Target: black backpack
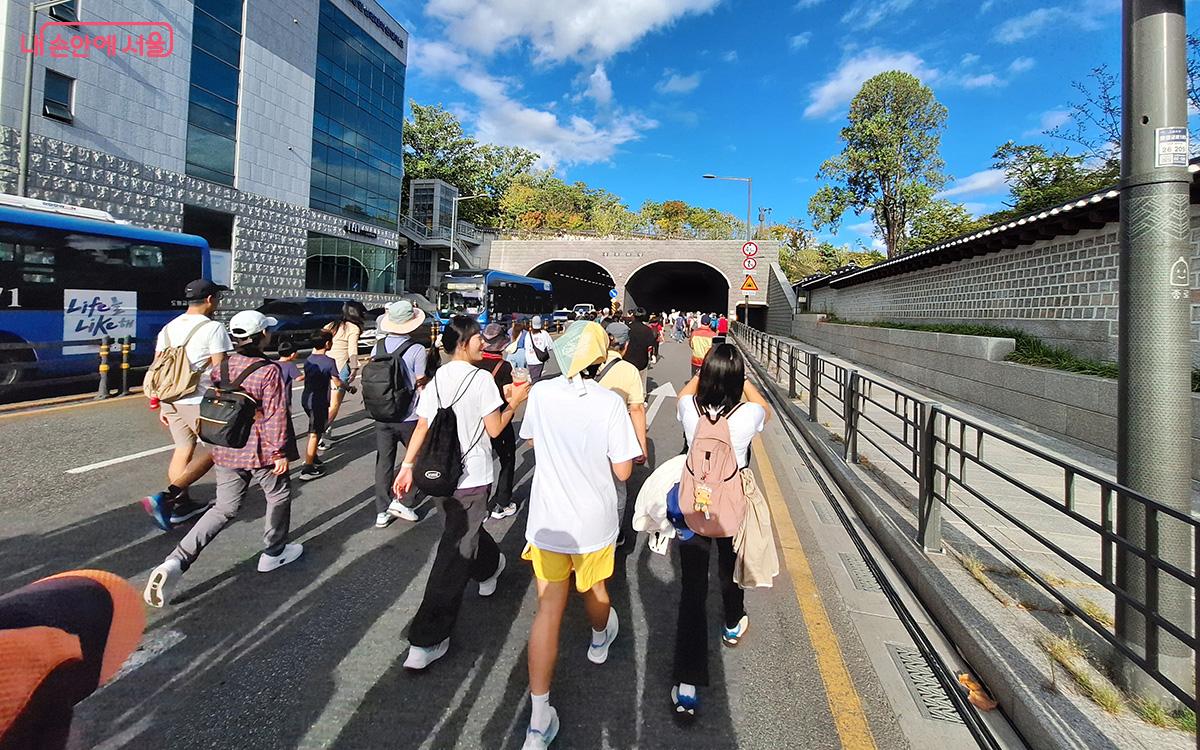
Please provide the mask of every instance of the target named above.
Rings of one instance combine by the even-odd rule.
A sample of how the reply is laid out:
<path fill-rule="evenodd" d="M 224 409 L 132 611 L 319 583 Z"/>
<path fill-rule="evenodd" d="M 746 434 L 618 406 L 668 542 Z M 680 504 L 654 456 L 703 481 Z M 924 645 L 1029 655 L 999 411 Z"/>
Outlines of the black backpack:
<path fill-rule="evenodd" d="M 443 407 L 435 378 L 433 385 L 439 408 L 429 428 L 426 439 L 415 463 L 413 475 L 415 484 L 418 489 L 433 497 L 449 497 L 453 495 L 463 474 L 464 457 L 479 441 L 485 429 L 481 423 L 479 435 L 468 449 L 464 452 L 459 441 L 457 419 L 453 407 L 462 398 L 473 379 L 481 371 L 475 370 L 465 380 L 458 394 L 449 405 Z"/>
<path fill-rule="evenodd" d="M 246 367 L 237 378 L 231 381 L 229 375 L 229 358 L 221 361 L 220 370 L 221 380 L 208 389 L 200 403 L 199 436 L 202 441 L 211 445 L 232 448 L 244 448 L 248 440 L 260 405 L 254 397 L 241 388 L 242 383 L 254 372 L 262 367 L 275 364 L 267 358 L 257 360 Z"/>
<path fill-rule="evenodd" d="M 410 340 L 393 353 L 387 354 L 381 339 L 377 344 L 371 360 L 362 367 L 360 374 L 360 385 L 366 410 L 378 422 L 402 422 L 409 414 L 417 392 L 403 359 L 404 355 L 411 347 L 420 346 L 419 342 Z"/>

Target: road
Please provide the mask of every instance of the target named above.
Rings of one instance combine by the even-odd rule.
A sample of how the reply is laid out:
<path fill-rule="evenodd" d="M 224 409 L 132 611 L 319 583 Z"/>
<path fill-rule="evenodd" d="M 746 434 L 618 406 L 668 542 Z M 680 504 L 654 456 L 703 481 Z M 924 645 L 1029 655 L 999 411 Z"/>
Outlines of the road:
<path fill-rule="evenodd" d="M 173 607 L 152 611 L 138 665 L 79 706 L 73 731 L 76 748 L 519 748 L 529 716 L 525 646 L 536 603 L 532 571 L 520 558 L 526 513 L 488 525 L 510 562 L 496 595 L 485 601 L 469 586 L 449 654 L 423 675 L 404 672 L 405 630 L 419 603 L 442 525 L 436 509 L 426 504 L 421 522 L 373 529 L 373 435 L 359 403 L 350 400 L 343 438 L 326 456 L 328 477 L 294 485 L 293 538 L 306 545 L 303 559 L 270 575 L 256 573 L 264 505 L 257 494 L 181 580 Z M 701 692 L 701 716 L 693 725 L 678 724 L 670 710 L 671 664 L 679 586 L 677 558 L 652 553 L 641 536 L 620 557 L 610 589 L 623 626 L 607 665 L 594 666 L 584 657 L 589 630 L 577 600 L 568 611 L 552 697 L 563 723 L 557 748 L 903 748 L 933 744 L 975 746 L 962 725 L 928 718 L 890 653 L 912 647 L 878 595 L 855 586 L 844 531 L 830 523 L 828 502 L 775 422 L 755 445 L 757 475 L 772 501 L 783 570 L 774 588 L 747 592 L 750 634 L 736 650 L 713 644 L 712 687 Z M 0 482 L 8 491 L 0 502 L 0 592 L 67 568 L 94 567 L 117 572 L 141 587 L 183 532 L 158 533 L 136 501 L 161 486 L 168 439 L 141 397 L 0 417 Z M 663 396 L 651 425 L 651 463 L 678 454 L 684 445 L 672 397 Z M 667 344 L 662 362 L 649 373 L 649 389 L 682 387 L 689 373 L 686 347 Z M 523 447 L 518 459 L 518 498 L 528 495 L 533 453 Z M 716 623 L 720 596 L 713 588 L 709 602 Z M 213 497 L 211 478 L 192 494 Z M 642 468 L 631 481 L 636 486 L 651 469 Z"/>

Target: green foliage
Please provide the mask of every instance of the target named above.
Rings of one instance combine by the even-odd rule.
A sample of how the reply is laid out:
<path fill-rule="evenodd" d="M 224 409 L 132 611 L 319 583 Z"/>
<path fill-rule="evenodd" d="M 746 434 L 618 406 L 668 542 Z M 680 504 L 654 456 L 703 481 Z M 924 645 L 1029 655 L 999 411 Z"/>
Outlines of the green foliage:
<path fill-rule="evenodd" d="M 846 247 L 838 247 L 826 242 L 820 242 L 795 219 L 787 223 L 770 226 L 767 237 L 778 242 L 780 250 L 780 264 L 788 279 L 793 282 L 818 273 L 827 274 L 849 264 L 865 267 L 881 262 L 885 259 L 882 253 L 872 250 L 859 252 Z"/>
<path fill-rule="evenodd" d="M 403 132 L 405 177 L 402 200 L 407 201 L 409 181 L 413 179 L 441 179 L 459 189 L 461 195 L 482 195 L 487 197 L 460 203 L 459 211 L 461 219 L 482 225 L 494 225 L 498 217 L 500 201 L 511 183 L 517 176 L 528 173 L 541 156 L 531 151 L 518 147 L 482 144 L 465 134 L 457 117 L 439 105 L 424 106 L 412 101 L 412 118 L 406 121 Z"/>
<path fill-rule="evenodd" d="M 984 228 L 990 223 L 983 219 L 973 218 L 962 204 L 943 199 L 934 199 L 918 211 L 910 223 L 909 235 L 904 244 L 904 252 L 915 252 Z"/>
<path fill-rule="evenodd" d="M 1010 210 L 988 217 L 998 221 L 1062 204 L 1068 201 L 1115 184 L 1119 177 L 1119 165 L 1106 164 L 1096 168 L 1087 168 L 1084 157 L 1058 152 L 1050 152 L 1042 145 L 1019 145 L 1009 140 L 993 153 L 994 167 L 1004 171 L 1011 191 Z"/>
<path fill-rule="evenodd" d="M 903 252 L 911 221 L 945 183 L 944 164 L 939 155 L 940 135 L 945 126 L 947 111 L 935 98 L 932 91 L 911 74 L 889 70 L 866 81 L 851 103 L 848 124 L 840 133 L 844 144 L 842 152 L 822 163 L 817 177 L 834 183 L 822 186 L 810 200 L 809 209 L 816 230 L 827 226 L 836 231 L 847 210 L 859 215 L 868 211 L 872 213 L 878 236 L 884 241 L 889 258 Z"/>

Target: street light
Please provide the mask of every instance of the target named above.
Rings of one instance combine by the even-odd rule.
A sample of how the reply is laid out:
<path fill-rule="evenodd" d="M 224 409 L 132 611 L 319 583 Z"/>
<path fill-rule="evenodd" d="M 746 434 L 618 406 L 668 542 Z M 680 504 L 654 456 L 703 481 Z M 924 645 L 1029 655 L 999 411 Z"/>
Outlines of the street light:
<path fill-rule="evenodd" d="M 17 195 L 26 198 L 29 166 L 29 155 L 34 59 L 34 37 L 36 30 L 36 19 L 38 11 L 48 9 L 68 2 L 71 0 L 48 0 L 44 2 L 32 2 L 30 6 L 26 43 L 31 46 L 25 72 L 23 94 L 22 123 L 20 135 Z"/>
<path fill-rule="evenodd" d="M 488 196 L 481 194 L 474 195 L 457 197 L 453 198 L 450 243 L 451 255 L 450 260 L 453 265 L 454 259 L 453 255 L 455 248 L 458 208 L 459 202 Z"/>
<path fill-rule="evenodd" d="M 746 223 L 746 241 L 751 240 L 752 194 L 752 178 L 746 177 L 739 177 L 719 176 L 712 174 L 705 174 L 701 177 L 705 179 L 711 179 L 737 181 L 746 182 L 748 189 Z"/>

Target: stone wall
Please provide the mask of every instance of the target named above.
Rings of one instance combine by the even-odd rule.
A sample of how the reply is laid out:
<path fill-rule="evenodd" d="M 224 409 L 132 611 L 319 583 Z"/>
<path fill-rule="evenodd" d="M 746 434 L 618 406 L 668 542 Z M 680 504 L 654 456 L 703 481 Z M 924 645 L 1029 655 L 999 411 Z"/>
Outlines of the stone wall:
<path fill-rule="evenodd" d="M 907 381 L 930 398 L 936 393 L 994 411 L 1113 458 L 1117 448 L 1117 381 L 1003 361 L 1016 348 L 1014 339 L 956 335 L 834 324 L 821 321 L 819 315 L 800 315 L 792 326 L 792 336 L 803 343 L 874 370 Z M 1192 432 L 1193 478 L 1200 480 L 1200 396 L 1193 395 Z"/>
<path fill-rule="evenodd" d="M 809 311 L 834 313 L 842 319 L 920 323 L 947 322 L 978 323 L 1019 328 L 1087 358 L 1113 360 L 1117 359 L 1119 246 L 1116 222 L 1101 229 L 1079 233 L 839 289 L 825 287 L 809 290 Z M 1200 219 L 1193 205 L 1193 260 L 1200 260 Z M 1193 263 L 1193 301 L 1200 301 L 1200 263 Z M 1200 307 L 1193 304 L 1193 341 L 1200 341 Z M 1195 347 L 1194 362 L 1200 367 L 1200 346 Z"/>

